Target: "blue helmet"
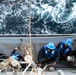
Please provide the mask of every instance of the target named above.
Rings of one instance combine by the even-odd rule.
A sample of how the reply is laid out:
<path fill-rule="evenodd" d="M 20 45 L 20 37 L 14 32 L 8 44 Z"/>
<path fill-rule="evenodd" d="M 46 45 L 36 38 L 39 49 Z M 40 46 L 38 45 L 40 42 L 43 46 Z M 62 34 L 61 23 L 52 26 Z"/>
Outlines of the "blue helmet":
<path fill-rule="evenodd" d="M 66 45 L 71 46 L 72 44 L 72 39 L 68 38 L 65 42 Z"/>
<path fill-rule="evenodd" d="M 45 46 L 47 46 L 47 48 L 51 49 L 55 49 L 55 47 L 54 43 L 51 42 Z"/>

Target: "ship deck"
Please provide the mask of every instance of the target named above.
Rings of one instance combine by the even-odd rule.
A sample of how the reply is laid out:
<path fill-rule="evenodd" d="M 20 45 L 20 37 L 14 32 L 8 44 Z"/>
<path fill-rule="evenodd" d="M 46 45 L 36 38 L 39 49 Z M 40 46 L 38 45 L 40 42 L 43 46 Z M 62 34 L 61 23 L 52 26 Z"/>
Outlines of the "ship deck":
<path fill-rule="evenodd" d="M 64 75 L 76 75 L 76 70 L 72 69 L 65 69 L 64 71 L 63 69 Z M 4 73 L 6 72 L 1 72 L 0 75 L 23 75 L 23 73 L 21 72 L 17 72 L 17 74 L 13 74 L 13 72 L 8 72 Z M 53 71 L 52 72 L 50 71 L 45 71 L 45 75 L 58 75 L 57 70 Z M 27 71 L 25 75 L 32 75 L 28 73 L 30 73 L 31 72 Z"/>
<path fill-rule="evenodd" d="M 31 36 L 31 42 L 32 40 L 33 47 L 35 51 L 36 57 L 37 59 L 37 55 L 39 50 L 44 44 L 49 43 L 49 41 L 56 43 L 55 44 L 55 45 L 62 40 L 65 40 L 66 38 L 70 38 L 74 41 L 73 46 L 74 47 L 76 47 L 76 35 L 50 35 L 44 36 L 46 35 L 42 36 L 44 35 L 40 36 L 38 35 L 35 35 Z M 5 55 L 9 56 L 12 50 L 21 43 L 20 39 L 23 39 L 24 44 L 25 43 L 29 41 L 30 39 L 30 37 L 29 36 L 21 35 L 20 36 L 18 35 L 19 36 L 15 35 L 11 36 L 13 35 L 9 36 L 11 35 L 7 36 L 2 35 L 1 37 L 0 35 L 0 53 L 7 54 Z M 59 69 L 62 69 L 64 73 L 64 75 L 76 75 L 76 67 L 72 67 L 74 66 L 67 64 L 69 63 L 64 62 L 66 63 L 60 62 L 58 66 L 57 66 L 55 71 L 51 72 L 47 70 L 45 71 L 45 75 L 58 75 L 57 72 Z M 11 71 L 7 71 L 6 73 L 4 72 L 0 72 L 0 75 L 13 75 L 13 72 Z M 19 73 L 18 71 L 16 75 L 23 75 L 22 72 L 24 71 L 20 71 Z M 29 72 L 31 71 L 27 71 L 26 74 L 26 75 L 30 75 Z"/>

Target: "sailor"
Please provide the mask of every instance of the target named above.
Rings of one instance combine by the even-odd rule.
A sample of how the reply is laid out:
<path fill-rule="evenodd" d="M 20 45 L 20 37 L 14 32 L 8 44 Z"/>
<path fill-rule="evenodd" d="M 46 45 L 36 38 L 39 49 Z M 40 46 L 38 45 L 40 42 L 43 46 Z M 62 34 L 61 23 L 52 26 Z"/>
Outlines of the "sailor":
<path fill-rule="evenodd" d="M 24 61 L 24 59 L 22 55 L 18 53 L 15 52 L 19 50 L 19 48 L 16 48 L 11 52 L 10 57 L 11 58 L 15 60 L 22 61 Z"/>
<path fill-rule="evenodd" d="M 15 52 L 18 50 L 19 50 L 19 48 L 15 48 L 11 53 L 10 57 L 2 62 L 0 64 L 0 70 L 4 70 L 4 68 L 9 66 L 9 63 L 10 65 L 13 61 L 14 64 L 12 65 L 18 65 L 19 68 L 21 68 L 21 66 L 19 62 L 17 61 L 24 61 L 24 60 L 23 56 L 18 53 Z M 14 63 L 17 62 L 19 63 Z M 2 66 L 3 66 L 3 67 L 2 68 Z M 22 65 L 22 67 L 23 67 L 23 66 Z"/>
<path fill-rule="evenodd" d="M 66 60 L 66 58 L 70 53 L 72 49 L 72 39 L 68 38 L 64 41 L 61 41 L 57 46 L 56 48 L 59 50 L 60 54 L 60 58 L 63 59 L 65 58 Z"/>
<path fill-rule="evenodd" d="M 42 67 L 42 62 L 43 62 L 43 60 L 44 60 L 44 62 L 46 62 L 46 64 L 49 64 L 48 62 L 46 62 L 46 60 L 49 60 L 52 65 L 56 65 L 60 57 L 59 51 L 57 50 L 55 46 L 54 43 L 51 42 L 46 45 L 45 45 L 40 50 L 38 54 L 38 65 L 39 67 Z M 51 61 L 53 61 L 53 63 L 51 63 Z M 45 59 L 45 60 L 44 60 Z"/>
<path fill-rule="evenodd" d="M 19 46 L 15 48 L 14 48 L 10 55 L 9 60 L 11 60 L 11 64 L 13 60 L 14 61 L 18 61 L 16 62 L 20 61 L 24 61 L 24 57 L 20 54 L 15 52 L 19 50 L 20 50 Z M 26 64 L 21 64 L 21 67 L 24 68 L 26 67 Z"/>

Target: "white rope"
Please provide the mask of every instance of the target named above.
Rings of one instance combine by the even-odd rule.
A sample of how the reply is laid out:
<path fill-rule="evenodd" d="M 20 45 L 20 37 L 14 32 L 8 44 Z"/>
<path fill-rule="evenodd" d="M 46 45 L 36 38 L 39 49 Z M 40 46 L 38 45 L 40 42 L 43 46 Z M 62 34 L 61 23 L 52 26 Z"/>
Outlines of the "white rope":
<path fill-rule="evenodd" d="M 29 52 L 33 59 L 34 57 L 34 52 L 32 48 L 32 44 L 31 35 L 31 11 L 30 13 L 31 9 L 31 0 L 28 0 L 29 4 L 29 8 L 28 6 L 29 10 L 28 9 L 29 19 L 28 24 L 29 30 L 28 28 L 29 32 L 29 37 L 30 47 L 30 51 Z"/>
<path fill-rule="evenodd" d="M 32 46 L 31 43 L 32 43 L 31 40 L 31 15 L 30 11 L 31 7 L 31 0 L 27 0 L 29 1 L 29 8 L 28 6 L 29 10 L 28 9 L 29 17 L 29 23 L 28 21 L 29 29 L 29 37 L 30 41 L 29 39 L 30 43 L 30 47 Z M 31 47 L 30 50 L 30 54 L 32 57 L 32 54 Z"/>
<path fill-rule="evenodd" d="M 25 75 L 25 73 L 27 70 L 31 65 L 31 63 L 30 63 L 23 72 L 23 75 Z"/>

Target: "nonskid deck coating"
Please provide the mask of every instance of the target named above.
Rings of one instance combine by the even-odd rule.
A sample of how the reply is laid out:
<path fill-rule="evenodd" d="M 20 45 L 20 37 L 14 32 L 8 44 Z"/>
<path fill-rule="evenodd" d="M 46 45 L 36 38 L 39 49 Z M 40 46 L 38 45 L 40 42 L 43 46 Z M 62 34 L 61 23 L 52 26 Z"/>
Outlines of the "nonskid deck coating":
<path fill-rule="evenodd" d="M 76 70 L 63 70 L 64 74 L 65 75 L 76 75 Z M 0 75 L 23 75 L 22 72 L 17 72 L 17 74 L 13 74 L 13 72 L 5 72 L 7 73 L 3 72 L 0 72 Z M 45 71 L 45 75 L 58 75 L 57 72 L 58 71 L 49 72 L 51 71 Z M 32 75 L 28 73 L 30 73 L 31 72 L 27 71 L 25 75 Z"/>

